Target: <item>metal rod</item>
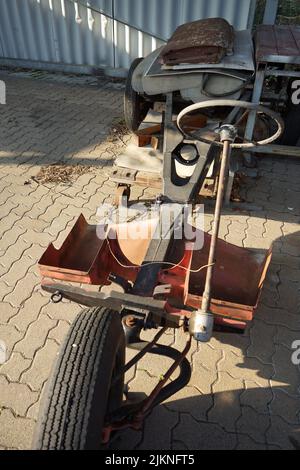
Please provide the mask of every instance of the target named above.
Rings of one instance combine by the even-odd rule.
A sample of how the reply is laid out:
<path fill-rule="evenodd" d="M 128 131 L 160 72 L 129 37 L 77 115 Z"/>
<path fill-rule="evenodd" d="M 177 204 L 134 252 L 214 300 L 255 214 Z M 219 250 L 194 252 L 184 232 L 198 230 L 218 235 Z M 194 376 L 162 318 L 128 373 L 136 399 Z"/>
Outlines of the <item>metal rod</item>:
<path fill-rule="evenodd" d="M 121 373 L 122 374 L 118 374 L 112 382 L 112 385 L 115 385 L 118 381 L 120 379 L 120 375 L 125 374 L 125 373 L 133 367 L 138 361 L 144 357 L 146 353 L 150 352 L 153 347 L 164 333 L 166 332 L 167 328 L 165 327 L 160 330 L 155 336 L 153 340 L 146 345 L 138 354 L 125 365 Z M 129 344 L 126 346 L 130 349 L 137 349 L 135 348 L 134 347 L 134 342 L 133 345 Z"/>
<path fill-rule="evenodd" d="M 143 406 L 140 412 L 139 417 L 142 418 L 151 408 L 160 391 L 161 391 L 166 383 L 181 363 L 187 354 L 191 346 L 191 338 L 190 336 L 185 347 L 178 359 L 174 361 L 174 362 L 167 372 L 168 373 L 164 374 L 163 378 L 157 385 L 151 393 L 146 401 L 145 401 Z"/>
<path fill-rule="evenodd" d="M 217 194 L 215 211 L 214 216 L 213 229 L 210 247 L 208 262 L 209 268 L 208 266 L 207 272 L 204 292 L 202 302 L 202 312 L 208 312 L 210 306 L 212 294 L 211 289 L 212 280 L 215 266 L 215 259 L 217 243 L 219 233 L 221 213 L 224 196 L 225 192 L 225 188 L 226 174 L 228 170 L 230 157 L 231 153 L 231 141 L 225 139 L 224 143 L 222 155 L 221 165 L 219 181 Z"/>
<path fill-rule="evenodd" d="M 274 145 L 269 144 L 269 145 L 263 147 L 259 146 L 254 147 L 250 149 L 247 149 L 247 152 L 264 154 L 263 156 L 264 158 L 264 155 L 271 155 L 272 157 L 276 156 L 277 157 L 282 157 L 289 156 L 299 158 L 300 156 L 300 147 L 295 146 L 283 145 L 274 144 Z"/>
<path fill-rule="evenodd" d="M 109 442 L 110 433 L 114 430 L 119 430 L 128 428 L 139 429 L 146 415 L 155 407 L 172 396 L 189 383 L 191 375 L 191 369 L 189 361 L 186 359 L 186 355 L 191 345 L 191 338 L 189 338 L 185 347 L 184 351 L 180 352 L 172 347 L 163 345 L 154 345 L 150 352 L 152 354 L 168 357 L 174 360 L 174 362 L 163 378 L 148 397 L 140 402 L 127 404 L 109 414 L 106 418 L 106 424 L 104 430 L 104 437 L 103 442 Z M 166 385 L 166 383 L 178 366 L 180 369 L 179 376 L 175 379 Z M 132 344 L 133 349 L 144 350 L 145 342 Z"/>

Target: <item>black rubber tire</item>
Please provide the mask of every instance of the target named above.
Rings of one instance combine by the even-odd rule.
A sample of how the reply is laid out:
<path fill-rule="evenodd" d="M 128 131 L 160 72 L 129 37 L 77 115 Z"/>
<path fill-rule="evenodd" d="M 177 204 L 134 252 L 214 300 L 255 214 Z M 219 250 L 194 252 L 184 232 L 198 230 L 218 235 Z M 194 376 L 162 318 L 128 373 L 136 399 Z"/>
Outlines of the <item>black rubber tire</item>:
<path fill-rule="evenodd" d="M 279 143 L 282 145 L 299 146 L 300 132 L 300 128 L 299 124 L 300 120 L 300 105 L 291 105 L 285 118 L 285 129 Z"/>
<path fill-rule="evenodd" d="M 151 101 L 146 101 L 144 97 L 134 90 L 132 86 L 132 78 L 134 71 L 139 64 L 144 58 L 136 58 L 132 63 L 130 67 L 126 81 L 125 91 L 124 98 L 124 116 L 126 125 L 129 130 L 134 133 L 136 132 L 145 118 L 148 112 L 152 105 Z"/>
<path fill-rule="evenodd" d="M 111 309 L 103 308 L 84 309 L 76 318 L 60 350 L 57 362 L 47 385 L 41 406 L 32 447 L 39 450 L 94 450 L 103 449 L 102 440 L 102 430 L 106 414 L 118 408 L 122 401 L 124 382 L 122 374 L 119 381 L 111 387 L 112 377 L 121 372 L 125 361 L 125 338 L 119 314 Z"/>
<path fill-rule="evenodd" d="M 284 115 L 283 115 L 285 126 L 284 132 L 278 142 L 281 145 L 300 146 L 300 129 L 299 125 L 300 119 L 300 104 L 294 104 L 293 99 L 294 87 L 293 89 L 294 78 L 289 78 L 286 91 L 288 96 L 287 106 Z"/>

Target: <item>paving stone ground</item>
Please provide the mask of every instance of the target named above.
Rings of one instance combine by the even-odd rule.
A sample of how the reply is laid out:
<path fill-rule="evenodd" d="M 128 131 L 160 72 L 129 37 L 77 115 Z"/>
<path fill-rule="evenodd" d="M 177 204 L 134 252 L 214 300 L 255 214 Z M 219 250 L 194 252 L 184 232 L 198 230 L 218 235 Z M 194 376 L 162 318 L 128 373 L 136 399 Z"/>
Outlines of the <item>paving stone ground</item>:
<path fill-rule="evenodd" d="M 119 145 L 105 141 L 114 119 L 122 116 L 122 85 L 99 79 L 71 77 L 60 75 L 2 72 L 0 78 L 7 83 L 7 106 L 1 106 L 0 149 L 0 339 L 6 343 L 8 350 L 8 361 L 0 367 L 0 448 L 26 449 L 30 447 L 41 395 L 62 340 L 79 310 L 77 305 L 66 302 L 57 305 L 50 303 L 48 295 L 41 291 L 37 262 L 49 242 L 61 243 L 81 211 L 90 222 L 95 222 L 98 205 L 112 200 L 114 186 L 108 178 Z M 300 338 L 300 243 L 299 232 L 300 210 L 300 162 L 278 157 L 259 160 L 259 178 L 247 179 L 243 189 L 246 201 L 262 208 L 254 212 L 239 212 L 226 210 L 222 222 L 222 237 L 229 242 L 245 247 L 267 250 L 274 241 L 274 255 L 255 319 L 242 336 L 218 334 L 207 345 L 198 345 L 194 342 L 189 356 L 193 367 L 192 379 L 187 387 L 155 410 L 146 422 L 142 432 L 126 431 L 112 444 L 118 449 L 290 449 L 289 434 L 300 426 L 300 368 L 292 363 L 292 343 Z M 70 184 L 39 184 L 30 178 L 37 175 L 41 167 L 56 162 L 93 167 Z M 127 377 L 131 392 L 149 392 L 162 372 L 161 366 L 168 366 L 168 361 L 144 359 Z M 183 349 L 185 340 L 183 333 L 170 331 L 164 337 L 164 343 Z M 152 198 L 156 191 L 135 187 L 131 197 L 141 200 Z M 206 213 L 206 228 L 211 229 L 211 213 Z"/>

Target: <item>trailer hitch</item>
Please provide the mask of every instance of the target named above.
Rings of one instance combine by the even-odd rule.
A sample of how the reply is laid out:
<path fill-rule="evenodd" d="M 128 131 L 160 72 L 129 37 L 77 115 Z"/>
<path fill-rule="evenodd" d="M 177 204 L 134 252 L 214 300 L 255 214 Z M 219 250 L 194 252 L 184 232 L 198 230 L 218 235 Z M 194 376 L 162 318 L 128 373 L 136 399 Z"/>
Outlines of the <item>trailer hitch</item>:
<path fill-rule="evenodd" d="M 186 314 L 191 315 L 193 308 L 184 305 L 180 305 L 176 302 L 172 306 L 172 299 L 164 299 L 138 296 L 134 294 L 112 291 L 108 293 L 100 292 L 93 292 L 80 288 L 63 284 L 54 283 L 42 284 L 42 289 L 52 294 L 51 298 L 56 304 L 63 299 L 67 299 L 82 305 L 89 307 L 107 307 L 120 312 L 124 309 L 134 312 L 146 315 L 150 312 L 158 318 L 161 323 L 173 328 L 178 328 L 180 321 L 180 314 L 184 315 Z M 170 313 L 172 309 L 177 311 L 177 316 Z M 165 286 L 164 292 L 168 292 L 168 286 Z"/>
<path fill-rule="evenodd" d="M 87 291 L 87 290 L 80 288 L 63 284 L 53 283 L 51 284 L 42 284 L 42 289 L 52 294 L 51 299 L 56 303 L 63 299 L 67 299 L 88 307 L 92 307 L 103 306 L 111 308 L 117 311 L 121 311 L 125 307 L 130 309 L 143 310 L 147 311 L 150 310 L 155 313 L 160 313 L 166 311 L 166 306 L 167 302 L 164 300 L 156 300 L 151 297 L 138 297 L 134 295 L 126 293 L 121 293 L 113 291 L 109 293 Z"/>

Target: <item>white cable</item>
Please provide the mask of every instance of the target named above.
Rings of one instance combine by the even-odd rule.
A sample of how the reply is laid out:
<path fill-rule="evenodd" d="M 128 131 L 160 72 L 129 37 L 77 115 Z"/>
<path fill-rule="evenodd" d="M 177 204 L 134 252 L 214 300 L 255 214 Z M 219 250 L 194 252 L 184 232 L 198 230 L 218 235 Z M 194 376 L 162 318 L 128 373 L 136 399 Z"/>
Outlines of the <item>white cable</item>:
<path fill-rule="evenodd" d="M 171 266 L 173 267 L 168 270 L 176 269 L 174 268 L 179 267 L 184 270 L 191 273 L 198 273 L 207 268 L 215 265 L 215 263 L 210 264 L 202 266 L 199 269 L 195 270 L 181 266 L 180 265 L 183 259 L 177 264 L 176 264 L 169 262 L 159 262 L 161 261 L 154 262 L 150 262 L 146 263 L 141 266 L 133 265 L 124 265 L 116 256 L 113 252 L 110 243 L 109 239 L 107 237 L 107 243 L 111 254 L 117 263 L 122 267 L 126 269 L 138 269 L 141 267 L 143 267 L 151 265 L 166 265 Z"/>

